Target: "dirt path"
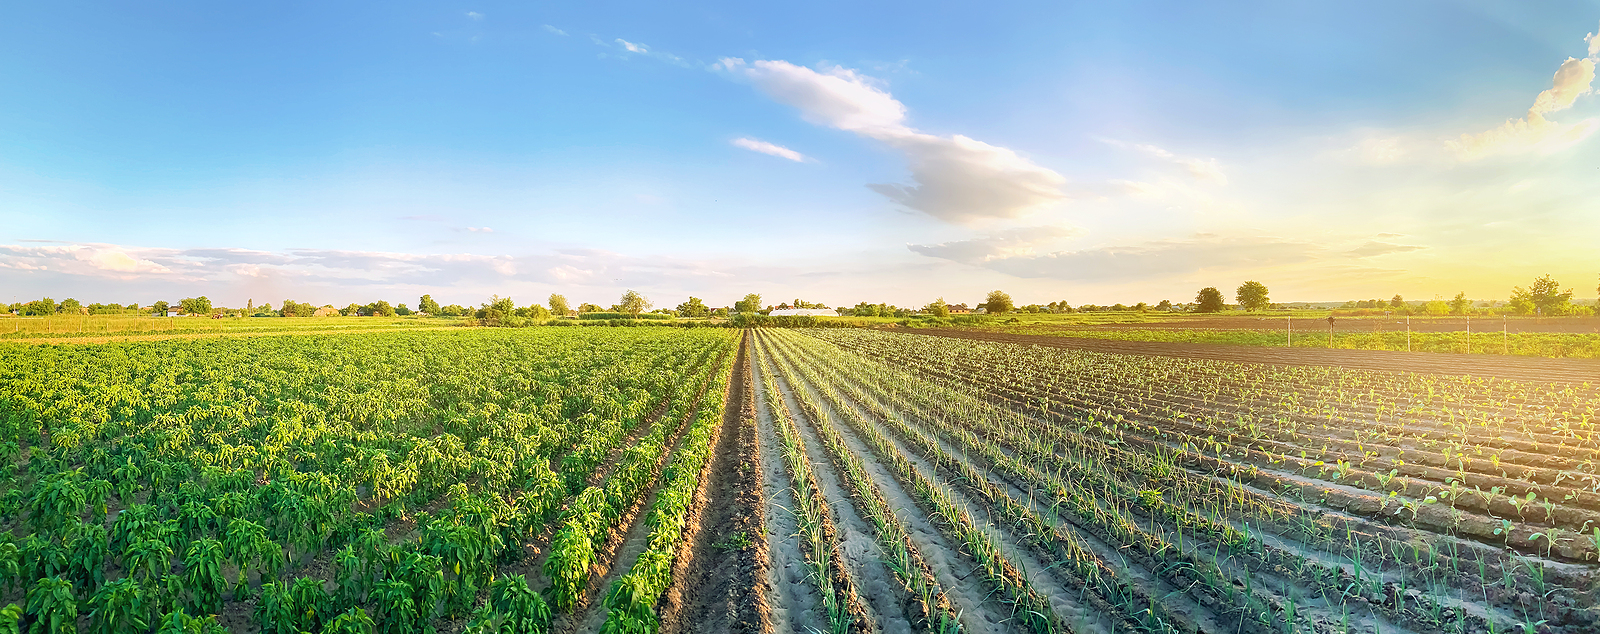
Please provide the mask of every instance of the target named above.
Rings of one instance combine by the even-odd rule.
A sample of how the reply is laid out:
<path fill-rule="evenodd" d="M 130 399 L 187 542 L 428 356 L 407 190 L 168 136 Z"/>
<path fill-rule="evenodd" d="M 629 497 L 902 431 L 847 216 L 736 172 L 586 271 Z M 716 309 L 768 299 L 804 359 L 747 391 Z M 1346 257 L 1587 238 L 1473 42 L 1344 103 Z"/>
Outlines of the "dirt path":
<path fill-rule="evenodd" d="M 794 510 L 797 506 L 790 472 L 781 456 L 783 451 L 775 414 L 769 407 L 759 407 L 757 413 L 757 430 L 760 446 L 763 495 L 766 501 L 763 513 L 771 565 L 767 568 L 766 581 L 772 589 L 768 598 L 776 631 L 799 633 L 828 630 L 828 617 L 822 605 L 822 598 L 814 584 L 807 580 L 811 572 L 799 537 L 800 529 Z M 759 365 L 751 363 L 754 386 L 762 385 Z"/>
<path fill-rule="evenodd" d="M 1524 381 L 1587 383 L 1600 383 L 1600 359 L 1555 359 L 1509 356 L 1405 352 L 1349 349 L 1285 348 L 1215 344 L 1156 342 L 1136 342 L 1102 339 L 995 333 L 970 330 L 931 328 L 897 331 L 912 334 L 1032 345 L 1118 354 L 1131 354 L 1292 366 L 1337 366 L 1350 369 L 1487 377 Z"/>
<path fill-rule="evenodd" d="M 663 632 L 773 632 L 766 580 L 770 564 L 763 511 L 765 504 L 760 477 L 762 461 L 755 417 L 753 380 L 748 353 L 750 338 L 748 331 L 741 342 L 720 427 L 713 441 L 712 457 L 702 473 L 702 483 L 688 520 L 690 547 L 674 565 L 673 583 L 663 602 Z"/>

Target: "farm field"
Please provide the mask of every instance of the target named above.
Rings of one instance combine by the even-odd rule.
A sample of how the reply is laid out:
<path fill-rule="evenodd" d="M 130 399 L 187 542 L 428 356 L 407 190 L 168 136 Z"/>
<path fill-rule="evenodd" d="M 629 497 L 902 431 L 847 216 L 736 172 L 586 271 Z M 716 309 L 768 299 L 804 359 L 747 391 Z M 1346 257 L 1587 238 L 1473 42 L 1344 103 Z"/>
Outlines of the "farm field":
<path fill-rule="evenodd" d="M 817 632 L 1528 633 L 1576 634 L 1600 629 L 1600 439 L 1594 426 L 1600 394 L 1589 384 L 1127 354 L 865 329 L 597 328 L 411 330 L 41 345 L 0 344 L 0 607 L 0 621 L 38 632 Z"/>
<path fill-rule="evenodd" d="M 822 631 L 951 631 L 1198 632 L 1594 632 L 1600 488 L 1593 414 L 1600 397 L 1588 386 L 1135 356 L 848 329 L 758 332 L 756 352 L 764 456 L 779 452 L 784 468 L 766 469 L 773 507 L 799 509 L 791 519 L 770 510 L 775 616 Z"/>
<path fill-rule="evenodd" d="M 1326 320 L 1329 311 L 1296 311 L 1291 314 L 1218 315 L 1126 313 L 1050 315 L 1019 314 L 1007 319 L 997 318 L 969 330 L 1001 334 L 1105 339 L 1118 341 L 1237 345 L 1242 346 L 1349 349 L 1600 359 L 1600 318 L 1584 317 L 1547 318 L 1482 316 L 1478 317 L 1386 316 L 1336 317 L 1331 330 Z"/>
<path fill-rule="evenodd" d="M 691 516 L 712 503 L 697 487 L 723 425 L 724 399 L 737 348 L 737 331 L 721 329 L 570 328 L 197 339 L 93 345 L 0 345 L 0 416 L 5 432 L 0 562 L 1 620 L 40 632 L 234 631 L 239 632 L 513 632 L 640 627 L 670 580 L 675 551 L 698 532 Z"/>

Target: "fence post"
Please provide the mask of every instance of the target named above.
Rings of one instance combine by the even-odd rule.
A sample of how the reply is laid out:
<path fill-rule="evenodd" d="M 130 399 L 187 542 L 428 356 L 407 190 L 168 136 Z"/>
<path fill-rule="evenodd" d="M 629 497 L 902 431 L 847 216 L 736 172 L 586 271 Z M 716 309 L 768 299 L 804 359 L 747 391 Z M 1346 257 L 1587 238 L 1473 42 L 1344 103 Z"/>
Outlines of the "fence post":
<path fill-rule="evenodd" d="M 1292 347 L 1292 315 L 1287 317 L 1288 321 L 1287 340 L 1286 347 Z"/>
<path fill-rule="evenodd" d="M 1410 318 L 1409 314 L 1406 318 L 1406 349 L 1409 353 L 1412 349 L 1411 344 L 1411 325 Z"/>
<path fill-rule="evenodd" d="M 1465 319 L 1466 337 L 1466 353 L 1471 354 L 1471 340 L 1470 319 L 1470 315 L 1466 315 Z"/>

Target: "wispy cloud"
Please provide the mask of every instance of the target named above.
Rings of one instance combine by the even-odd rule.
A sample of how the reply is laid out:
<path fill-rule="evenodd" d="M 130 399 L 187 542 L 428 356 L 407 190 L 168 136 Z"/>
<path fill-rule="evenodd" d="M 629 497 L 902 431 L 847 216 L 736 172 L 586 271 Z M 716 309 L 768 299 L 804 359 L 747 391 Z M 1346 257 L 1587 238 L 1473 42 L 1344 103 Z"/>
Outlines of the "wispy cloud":
<path fill-rule="evenodd" d="M 1188 174 L 1196 179 L 1210 181 L 1225 185 L 1229 181 L 1221 169 L 1217 159 L 1213 158 L 1204 159 L 1192 157 L 1180 156 L 1170 151 L 1158 146 L 1150 144 L 1135 144 L 1128 146 L 1138 151 L 1184 169 Z M 1120 142 L 1110 141 L 1115 145 L 1127 145 Z"/>
<path fill-rule="evenodd" d="M 1113 246 L 1035 254 L 1025 234 L 1017 237 L 997 239 L 993 238 L 936 245 L 908 245 L 913 252 L 989 269 L 1017 277 L 1094 282 L 1151 281 L 1206 270 L 1238 270 L 1294 264 L 1314 259 L 1324 252 L 1324 248 L 1304 241 L 1270 236 L 1248 236 L 1226 237 L 1213 234 L 1197 234 L 1189 238 L 1151 241 L 1129 246 Z M 1021 244 L 1026 248 L 1007 250 L 1012 244 Z"/>
<path fill-rule="evenodd" d="M 805 155 L 785 147 L 768 142 L 749 138 L 739 138 L 732 141 L 732 145 L 757 152 L 798 162 L 804 162 L 808 160 Z"/>
<path fill-rule="evenodd" d="M 548 24 L 541 25 L 544 30 L 550 33 L 562 36 L 568 36 L 567 32 L 561 29 Z"/>
<path fill-rule="evenodd" d="M 1007 148 L 991 145 L 959 134 L 945 137 L 924 133 L 905 124 L 906 107 L 881 88 L 874 79 L 842 67 L 826 67 L 819 71 L 778 60 L 760 60 L 748 63 L 738 58 L 723 58 L 713 68 L 750 82 L 773 99 L 796 108 L 807 121 L 869 137 L 899 150 L 906 158 L 914 184 L 868 184 L 869 188 L 906 207 L 948 222 L 969 222 L 985 219 L 1018 217 L 1066 199 L 1061 190 L 1067 180 L 1058 173 L 1038 165 Z"/>
<path fill-rule="evenodd" d="M 468 18 L 475 20 L 481 20 L 484 18 L 484 14 L 474 11 L 470 11 L 465 14 Z"/>
<path fill-rule="evenodd" d="M 1406 253 L 1425 249 L 1428 247 L 1413 245 L 1405 245 L 1376 241 L 1369 241 L 1344 253 L 1347 255 L 1358 258 L 1373 257 L 1398 253 Z"/>
<path fill-rule="evenodd" d="M 1447 146 L 1454 150 L 1463 158 L 1470 160 L 1503 153 L 1518 153 L 1536 150 L 1548 151 L 1562 148 L 1582 140 L 1592 134 L 1600 124 L 1593 118 L 1566 125 L 1549 119 L 1545 115 L 1571 108 L 1579 96 L 1591 93 L 1596 64 L 1600 59 L 1600 36 L 1591 33 L 1586 39 L 1588 57 L 1584 59 L 1569 58 L 1563 62 L 1554 75 L 1551 88 L 1539 93 L 1525 116 L 1520 119 L 1509 120 L 1500 126 L 1477 134 L 1463 134 L 1457 139 L 1447 142 Z"/>

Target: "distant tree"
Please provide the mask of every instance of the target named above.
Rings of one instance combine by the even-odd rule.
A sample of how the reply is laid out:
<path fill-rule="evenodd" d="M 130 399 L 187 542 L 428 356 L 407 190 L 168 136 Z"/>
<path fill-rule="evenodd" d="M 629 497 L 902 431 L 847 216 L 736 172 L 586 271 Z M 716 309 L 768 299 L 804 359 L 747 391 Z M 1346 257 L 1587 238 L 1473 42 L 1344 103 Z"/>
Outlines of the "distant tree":
<path fill-rule="evenodd" d="M 1150 306 L 1145 302 L 1138 302 L 1131 308 L 1137 312 L 1145 312 L 1149 310 Z"/>
<path fill-rule="evenodd" d="M 745 297 L 734 304 L 733 310 L 740 313 L 757 312 L 761 309 L 762 303 L 762 299 L 760 294 L 753 293 L 745 295 Z"/>
<path fill-rule="evenodd" d="M 1450 308 L 1449 304 L 1444 301 L 1439 299 L 1435 299 L 1426 303 L 1423 308 L 1426 314 L 1434 316 L 1441 316 L 1449 313 Z"/>
<path fill-rule="evenodd" d="M 364 311 L 373 316 L 392 317 L 396 315 L 394 307 L 384 300 L 380 300 L 364 306 Z"/>
<path fill-rule="evenodd" d="M 440 306 L 431 296 L 431 294 L 424 294 L 419 298 L 418 307 L 418 311 L 424 313 L 431 315 L 439 314 L 440 310 Z"/>
<path fill-rule="evenodd" d="M 1251 311 L 1267 309 L 1270 304 L 1268 296 L 1268 288 L 1263 284 L 1254 280 L 1243 283 L 1236 291 L 1236 299 L 1238 304 L 1245 309 Z"/>
<path fill-rule="evenodd" d="M 578 312 L 582 313 L 603 312 L 603 308 L 595 304 L 584 302 L 579 305 Z"/>
<path fill-rule="evenodd" d="M 1573 293 L 1570 289 L 1562 292 L 1558 283 L 1548 274 L 1535 280 L 1529 288 L 1514 287 L 1511 298 L 1513 306 L 1521 302 L 1525 305 L 1531 305 L 1534 311 L 1546 316 L 1566 314 L 1570 307 L 1570 303 Z"/>
<path fill-rule="evenodd" d="M 316 307 L 308 303 L 302 303 L 285 299 L 278 313 L 285 317 L 310 317 L 315 313 Z"/>
<path fill-rule="evenodd" d="M 676 311 L 680 316 L 688 318 L 701 318 L 709 316 L 710 310 L 703 302 L 700 298 L 691 296 L 687 301 L 678 305 Z"/>
<path fill-rule="evenodd" d="M 57 309 L 56 302 L 51 298 L 46 297 L 39 300 L 31 301 L 21 307 L 19 311 L 21 315 L 28 316 L 44 316 L 56 314 Z M 165 312 L 165 307 L 163 307 L 161 312 Z"/>
<path fill-rule="evenodd" d="M 441 306 L 439 314 L 443 316 L 458 317 L 467 315 L 471 312 L 466 308 L 459 305 L 451 304 L 451 305 Z"/>
<path fill-rule="evenodd" d="M 194 298 L 186 298 L 180 301 L 180 310 L 186 314 L 195 315 L 209 315 L 212 310 L 212 305 L 210 300 L 205 296 L 201 296 Z"/>
<path fill-rule="evenodd" d="M 513 300 L 509 297 L 502 298 L 497 295 L 492 295 L 487 303 L 481 304 L 480 309 L 475 312 L 474 316 L 480 320 L 486 325 L 495 326 L 500 325 L 504 318 L 514 315 L 515 307 Z"/>
<path fill-rule="evenodd" d="M 360 316 L 364 310 L 359 304 L 352 303 L 340 310 L 341 315 L 346 316 Z"/>
<path fill-rule="evenodd" d="M 1464 292 L 1459 292 L 1449 303 L 1451 313 L 1459 315 L 1464 315 L 1471 306 L 1471 300 L 1467 299 Z"/>
<path fill-rule="evenodd" d="M 151 311 L 153 314 L 164 315 L 168 310 L 170 306 L 169 303 L 163 300 L 158 300 L 151 305 L 152 310 Z"/>
<path fill-rule="evenodd" d="M 1197 294 L 1195 301 L 1195 312 L 1204 313 L 1213 313 L 1222 311 L 1225 305 L 1224 297 L 1218 289 L 1214 287 L 1207 287 L 1200 290 Z"/>
<path fill-rule="evenodd" d="M 724 307 L 719 307 L 712 311 L 711 316 L 718 318 L 724 318 L 728 317 L 728 309 Z"/>
<path fill-rule="evenodd" d="M 61 302 L 57 309 L 59 313 L 68 314 L 81 314 L 83 306 L 79 301 L 73 298 L 67 298 Z"/>
<path fill-rule="evenodd" d="M 253 312 L 255 307 L 254 308 L 253 299 L 247 299 L 246 312 Z"/>
<path fill-rule="evenodd" d="M 933 302 L 928 304 L 923 311 L 936 317 L 949 317 L 949 306 L 941 296 Z"/>
<path fill-rule="evenodd" d="M 404 304 L 399 304 L 394 310 L 396 315 L 403 316 L 411 315 L 413 311 L 412 311 Z"/>
<path fill-rule="evenodd" d="M 640 313 L 649 310 L 652 306 L 652 302 L 642 295 L 631 289 L 624 292 L 617 305 L 621 312 L 627 313 L 633 318 L 637 318 Z"/>
<path fill-rule="evenodd" d="M 1396 294 L 1391 298 L 1390 303 L 1390 307 L 1395 309 L 1401 308 L 1405 306 L 1405 302 L 1403 298 L 1400 294 Z"/>
<path fill-rule="evenodd" d="M 989 314 L 1001 315 L 1011 311 L 1014 306 L 1011 296 L 1003 291 L 997 290 L 988 293 L 986 301 L 981 305 L 986 311 Z"/>
<path fill-rule="evenodd" d="M 528 306 L 516 309 L 515 315 L 519 317 L 534 319 L 545 319 L 549 318 L 551 313 L 545 306 L 535 303 Z"/>
<path fill-rule="evenodd" d="M 1155 307 L 1156 311 L 1170 312 L 1173 310 L 1173 306 L 1170 300 L 1163 299 Z"/>
<path fill-rule="evenodd" d="M 570 306 L 566 296 L 559 294 L 551 294 L 548 299 L 548 305 L 552 314 L 559 317 L 566 317 L 570 311 Z"/>

